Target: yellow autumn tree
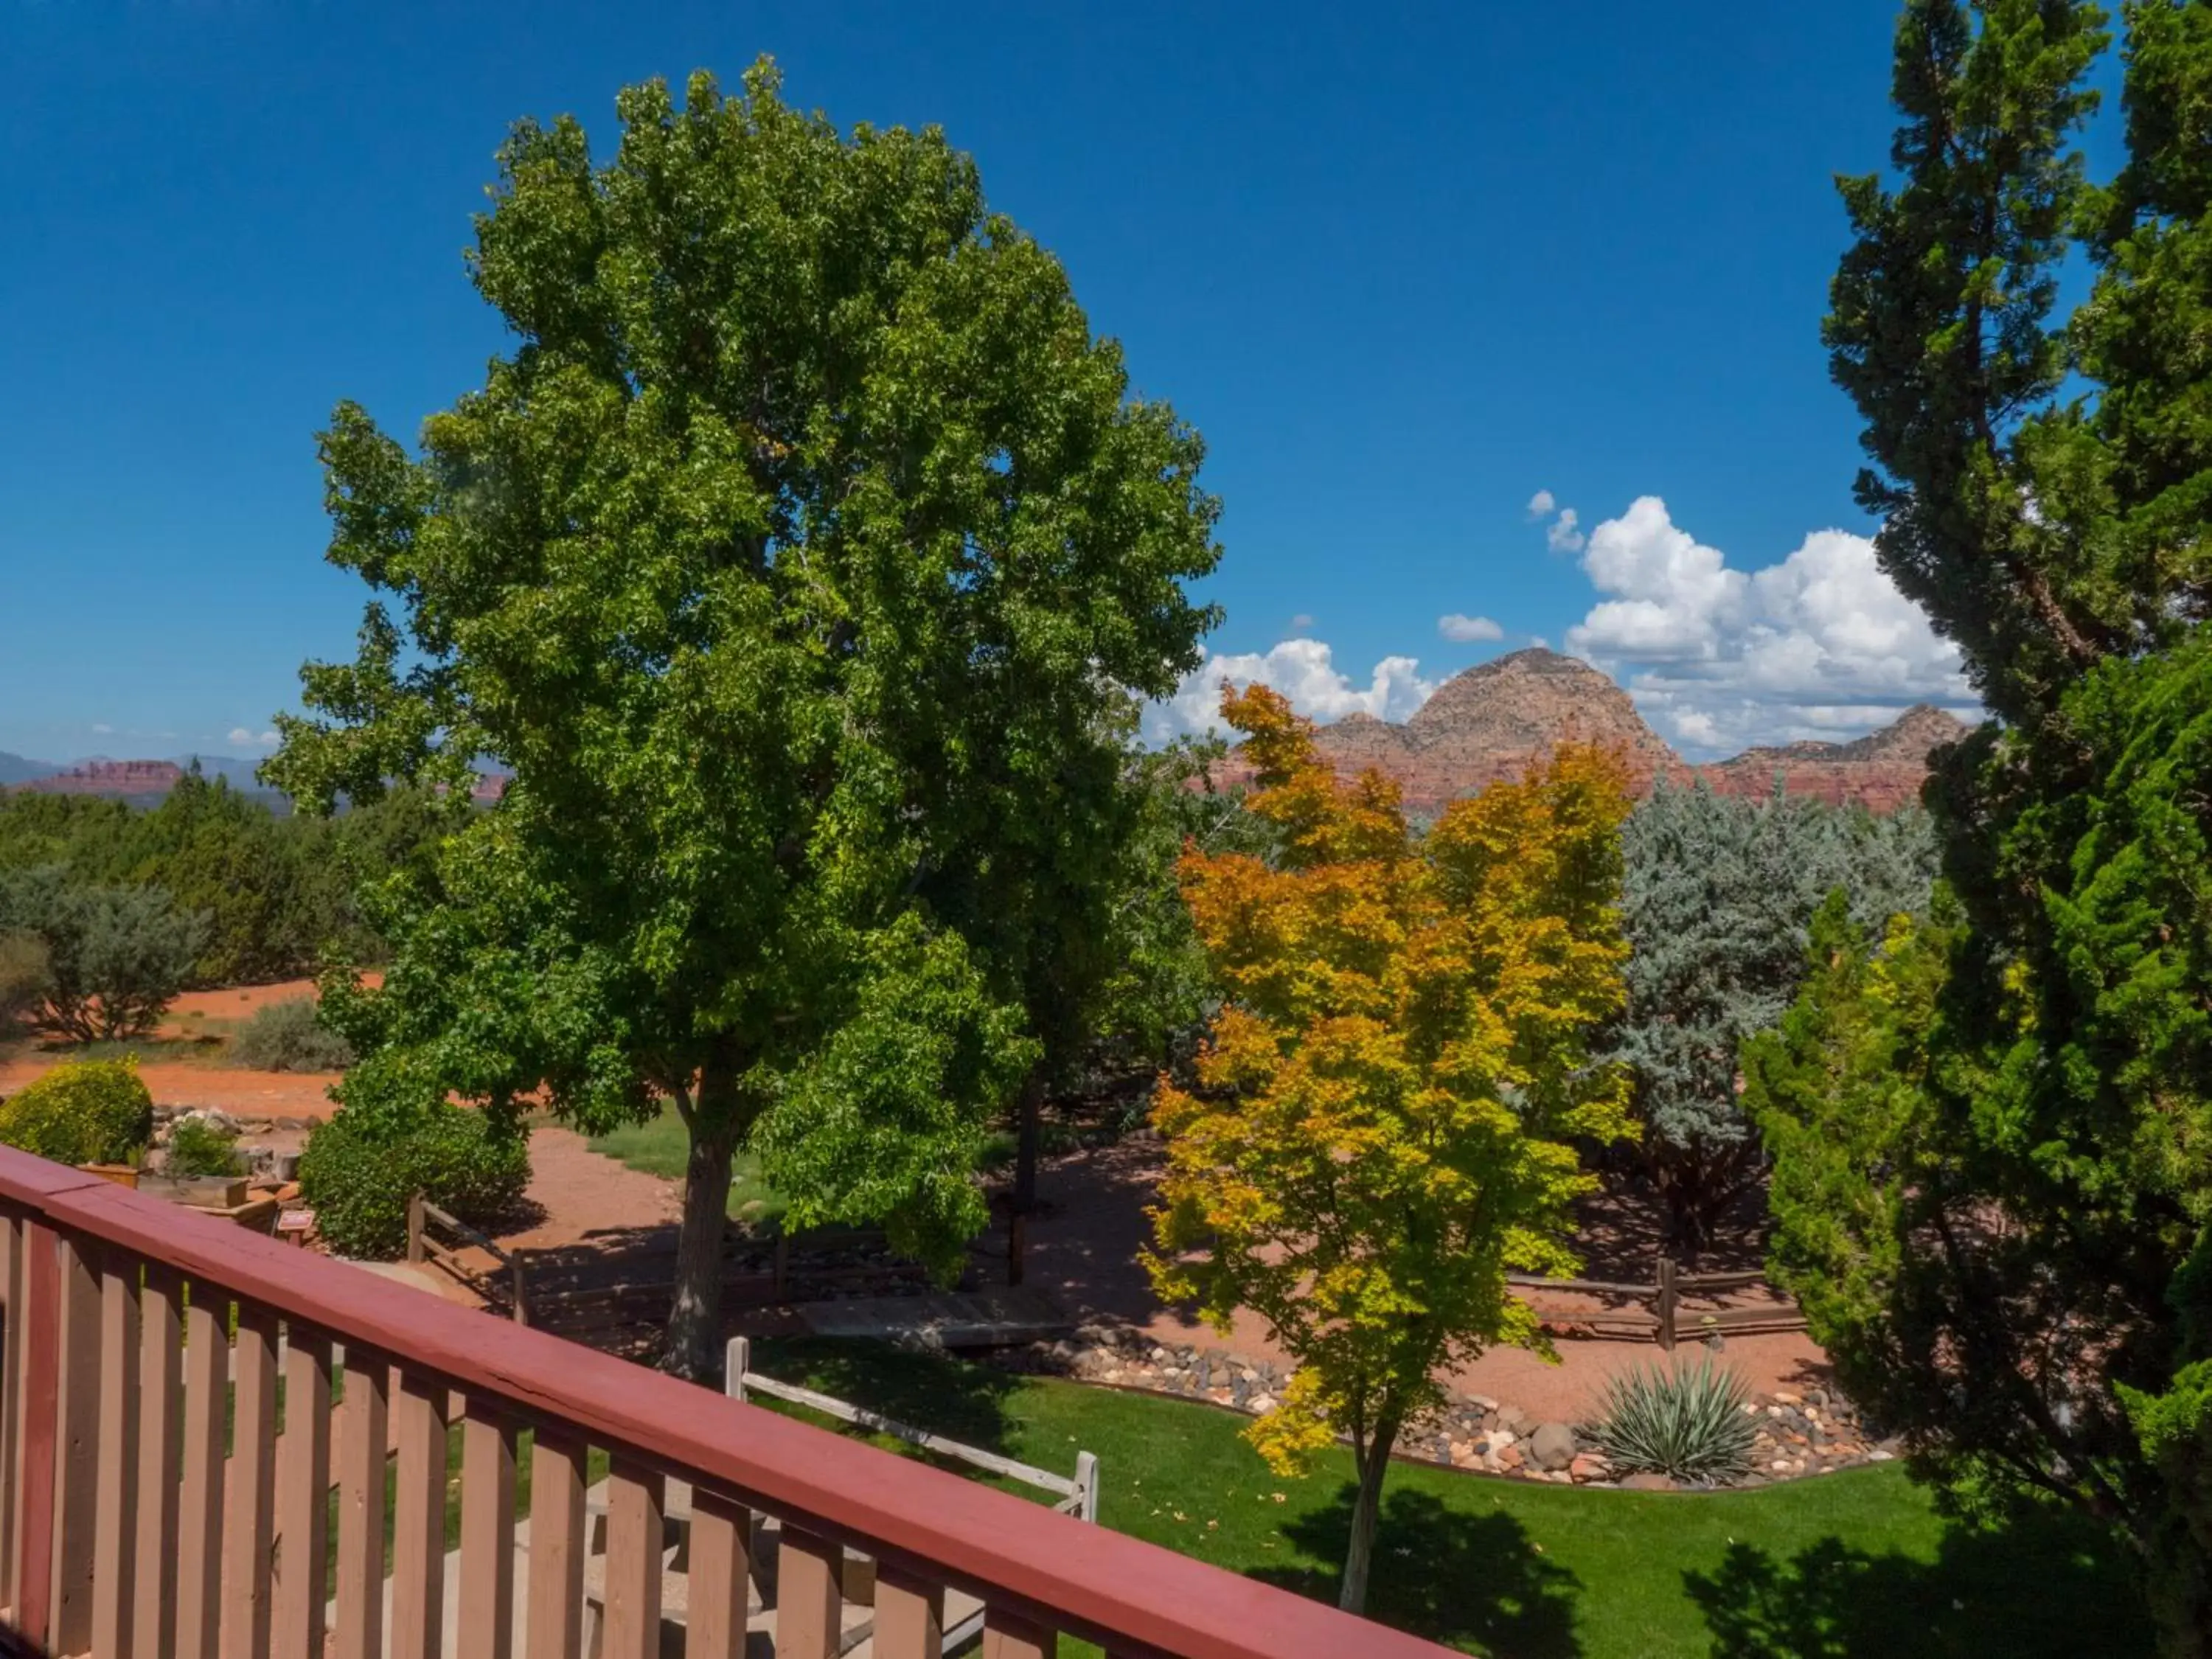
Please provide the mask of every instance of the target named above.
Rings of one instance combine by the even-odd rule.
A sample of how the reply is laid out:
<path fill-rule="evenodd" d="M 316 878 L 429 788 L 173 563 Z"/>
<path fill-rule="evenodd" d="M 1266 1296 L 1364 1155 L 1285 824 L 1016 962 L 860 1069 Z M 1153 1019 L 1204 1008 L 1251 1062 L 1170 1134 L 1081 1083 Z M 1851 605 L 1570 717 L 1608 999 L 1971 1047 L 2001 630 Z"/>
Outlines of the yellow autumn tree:
<path fill-rule="evenodd" d="M 1263 1316 L 1298 1366 L 1280 1401 L 1247 1432 L 1273 1468 L 1294 1474 L 1340 1432 L 1350 1438 L 1359 1474 L 1340 1604 L 1364 1607 L 1384 1471 L 1401 1429 L 1443 1403 L 1440 1374 L 1493 1345 L 1549 1350 L 1532 1310 L 1507 1292 L 1508 1271 L 1571 1274 L 1570 1203 L 1591 1186 L 1574 1145 L 1630 1134 L 1625 1076 L 1591 1060 L 1589 1037 L 1623 1004 L 1620 830 L 1628 804 L 1620 763 L 1604 750 L 1570 746 L 1528 776 L 1455 804 L 1423 835 L 1408 829 L 1395 784 L 1372 770 L 1347 786 L 1316 757 L 1310 726 L 1270 690 L 1224 690 L 1223 710 L 1258 770 L 1249 805 L 1281 832 L 1276 860 L 1187 850 L 1180 866 L 1183 891 L 1226 996 L 1193 1093 L 1164 1085 L 1153 1113 L 1170 1160 L 1145 1264 L 1162 1295 L 1197 1304 L 1218 1329 L 1242 1307 Z"/>

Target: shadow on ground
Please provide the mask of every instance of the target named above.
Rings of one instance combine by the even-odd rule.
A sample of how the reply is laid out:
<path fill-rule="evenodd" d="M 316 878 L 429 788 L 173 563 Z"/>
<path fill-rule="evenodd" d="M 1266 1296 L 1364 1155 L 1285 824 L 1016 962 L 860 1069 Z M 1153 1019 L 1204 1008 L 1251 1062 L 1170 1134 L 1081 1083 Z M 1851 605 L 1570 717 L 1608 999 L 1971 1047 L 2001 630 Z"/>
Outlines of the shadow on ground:
<path fill-rule="evenodd" d="M 2081 1517 L 2047 1511 L 1993 1528 L 1953 1527 L 1946 1533 L 1937 1560 L 1870 1554 L 1827 1537 L 1785 1559 L 1744 1543 L 1733 1544 L 1717 1571 L 1685 1573 L 1685 1589 L 1705 1615 L 1717 1659 L 1915 1659 L 1918 1656 L 2041 1655 L 2148 1656 L 2155 1645 L 2137 1593 L 2106 1538 Z"/>
<path fill-rule="evenodd" d="M 1582 1651 L 1574 1632 L 1574 1599 L 1583 1587 L 1576 1574 L 1545 1559 L 1516 1517 L 1505 1514 L 1474 1515 L 1454 1511 L 1425 1492 L 1388 1491 L 1379 1525 L 1367 1617 L 1455 1647 L 1522 1659 L 1568 1659 Z M 1329 1504 L 1285 1526 L 1283 1534 L 1316 1559 L 1341 1563 L 1348 1546 L 1354 1487 L 1347 1482 Z M 1340 1587 L 1337 1570 L 1259 1569 L 1250 1576 L 1303 1595 L 1333 1602 Z"/>
<path fill-rule="evenodd" d="M 902 1352 L 888 1344 L 857 1340 L 793 1338 L 757 1342 L 752 1370 L 783 1381 L 796 1382 L 929 1432 L 986 1450 L 1006 1453 L 1013 1425 L 1006 1407 L 1010 1397 L 1024 1388 L 1023 1377 L 974 1364 L 950 1364 L 929 1356 Z M 946 1466 L 972 1474 L 966 1466 L 947 1462 Z"/>

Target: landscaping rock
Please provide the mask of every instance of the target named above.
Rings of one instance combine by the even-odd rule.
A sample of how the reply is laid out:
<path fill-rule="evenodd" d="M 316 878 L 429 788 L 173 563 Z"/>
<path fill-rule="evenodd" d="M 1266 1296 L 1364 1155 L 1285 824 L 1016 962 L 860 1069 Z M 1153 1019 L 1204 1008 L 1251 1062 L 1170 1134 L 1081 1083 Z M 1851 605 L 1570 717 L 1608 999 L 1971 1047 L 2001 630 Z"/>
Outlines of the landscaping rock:
<path fill-rule="evenodd" d="M 1536 1428 L 1530 1443 L 1530 1455 L 1537 1466 L 1547 1472 L 1566 1469 L 1575 1457 L 1577 1448 L 1574 1431 L 1569 1425 L 1555 1421 L 1544 1424 Z"/>
<path fill-rule="evenodd" d="M 1585 1453 L 1575 1456 L 1567 1468 L 1571 1478 L 1576 1483 L 1600 1481 L 1609 1479 L 1610 1467 L 1602 1456 L 1594 1453 Z"/>
<path fill-rule="evenodd" d="M 1623 1489 L 1643 1492 L 1663 1492 L 1674 1490 L 1676 1483 L 1668 1476 L 1654 1472 L 1639 1472 L 1628 1475 L 1620 1483 Z"/>

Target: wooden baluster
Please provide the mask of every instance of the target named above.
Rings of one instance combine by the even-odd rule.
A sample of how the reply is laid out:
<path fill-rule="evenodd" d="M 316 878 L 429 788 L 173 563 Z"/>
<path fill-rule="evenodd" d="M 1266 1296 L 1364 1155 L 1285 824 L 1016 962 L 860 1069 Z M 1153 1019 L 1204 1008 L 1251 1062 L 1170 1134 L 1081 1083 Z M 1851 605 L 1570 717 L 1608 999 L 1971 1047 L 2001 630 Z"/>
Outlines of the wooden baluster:
<path fill-rule="evenodd" d="M 487 1401 L 471 1400 L 465 1425 L 460 1558 L 459 1651 L 471 1659 L 513 1659 L 516 1431 L 513 1424 L 492 1412 Z"/>
<path fill-rule="evenodd" d="M 16 1610 L 16 1518 L 21 1492 L 18 1483 L 17 1443 L 23 1395 L 25 1307 L 22 1298 L 22 1234 L 20 1222 L 12 1212 L 0 1212 L 0 1604 Z"/>
<path fill-rule="evenodd" d="M 398 1470 L 392 1572 L 391 1659 L 439 1659 L 442 1645 L 445 1471 L 449 1426 L 445 1387 L 416 1373 L 403 1371 L 399 1382 Z"/>
<path fill-rule="evenodd" d="M 980 1659 L 1045 1659 L 1056 1653 L 1056 1640 L 1048 1628 L 1018 1613 L 987 1607 Z"/>
<path fill-rule="evenodd" d="M 22 1358 L 17 1407 L 19 1480 L 16 1495 L 14 1625 L 26 1637 L 42 1643 L 49 1634 L 53 1550 L 55 1440 L 59 1370 L 59 1285 L 54 1232 L 40 1222 L 26 1220 L 21 1226 Z"/>
<path fill-rule="evenodd" d="M 94 1544 L 92 1649 L 102 1659 L 125 1659 L 132 1652 L 138 1495 L 141 1364 L 139 1266 L 135 1257 L 118 1249 L 104 1252 L 100 1277 L 100 1393 L 97 1435 L 98 1476 Z"/>
<path fill-rule="evenodd" d="M 586 1448 L 569 1430 L 543 1424 L 535 1431 L 532 1462 L 528 1601 L 528 1659 L 582 1659 L 582 1606 Z"/>
<path fill-rule="evenodd" d="M 339 1450 L 340 1473 L 339 1545 L 335 1620 L 336 1659 L 383 1659 L 386 1468 L 388 1439 L 389 1372 L 384 1357 L 349 1342 L 345 1360 Z"/>
<path fill-rule="evenodd" d="M 328 1577 L 331 1440 L 331 1343 L 325 1335 L 291 1325 L 284 1364 L 284 1430 L 280 1443 L 276 1521 L 276 1549 L 272 1643 L 279 1656 L 306 1655 L 319 1659 L 323 1652 Z"/>
<path fill-rule="evenodd" d="M 54 1435 L 53 1528 L 48 1644 L 56 1654 L 77 1654 L 88 1650 L 92 1638 L 100 1453 L 102 1296 L 92 1246 L 66 1233 L 56 1236 L 53 1250 L 58 1283 L 59 1340 Z"/>
<path fill-rule="evenodd" d="M 132 1619 L 132 1659 L 167 1659 L 176 1649 L 179 1558 L 179 1450 L 184 1394 L 182 1288 L 175 1274 L 165 1268 L 148 1264 L 140 1303 L 138 1468 L 134 1538 L 135 1603 Z"/>
<path fill-rule="evenodd" d="M 610 1478 L 604 1638 L 600 1649 L 605 1659 L 659 1659 L 661 1601 L 664 1482 L 660 1474 L 618 1457 L 613 1462 Z"/>
<path fill-rule="evenodd" d="M 782 1527 L 777 1571 L 776 1659 L 835 1659 L 839 1649 L 842 1607 L 840 1583 L 842 1553 L 840 1546 L 794 1527 L 787 1520 Z"/>
<path fill-rule="evenodd" d="M 878 1561 L 876 1583 L 874 1652 L 878 1659 L 941 1659 L 944 1623 L 944 1587 L 887 1562 Z"/>
<path fill-rule="evenodd" d="M 223 1474 L 229 1352 L 225 1329 L 228 1300 L 218 1288 L 202 1280 L 190 1286 L 190 1306 L 185 1316 L 185 1388 L 182 1425 L 183 1474 L 179 1515 L 175 1650 L 179 1659 L 216 1659 L 220 1632 L 223 1522 Z"/>
<path fill-rule="evenodd" d="M 702 1486 L 695 1488 L 689 1550 L 687 1659 L 744 1659 L 747 1643 L 751 1516 L 749 1507 Z"/>
<path fill-rule="evenodd" d="M 276 1476 L 276 1394 L 277 1319 L 270 1310 L 240 1302 L 232 1357 L 234 1386 L 231 1447 L 225 1493 L 222 1644 L 223 1659 L 269 1659 L 271 1625 L 271 1586 Z"/>

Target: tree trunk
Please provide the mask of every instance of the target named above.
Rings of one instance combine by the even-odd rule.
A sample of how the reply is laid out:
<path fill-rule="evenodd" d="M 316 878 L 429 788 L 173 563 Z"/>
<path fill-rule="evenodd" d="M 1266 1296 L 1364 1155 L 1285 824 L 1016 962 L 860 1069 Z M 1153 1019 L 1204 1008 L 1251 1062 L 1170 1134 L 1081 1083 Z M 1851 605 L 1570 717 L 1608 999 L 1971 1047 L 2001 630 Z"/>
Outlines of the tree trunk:
<path fill-rule="evenodd" d="M 1340 1609 L 1357 1614 L 1364 1613 L 1367 1596 L 1383 1484 L 1399 1425 L 1394 1419 L 1382 1423 L 1364 1446 L 1356 1449 L 1358 1480 L 1351 1521 L 1350 1538 L 1339 1599 Z"/>
<path fill-rule="evenodd" d="M 1041 1151 L 1042 1108 L 1044 1091 L 1043 1062 L 1040 1061 L 1025 1080 L 1018 1104 L 1018 1146 L 1012 1205 L 1018 1212 L 1027 1213 L 1034 1209 L 1036 1200 L 1037 1167 Z"/>
<path fill-rule="evenodd" d="M 684 1113 L 690 1135 L 672 1306 L 665 1334 L 663 1365 L 669 1372 L 697 1381 L 710 1381 L 719 1373 L 725 1239 L 733 1153 L 748 1119 L 737 1086 L 738 1068 L 720 1055 L 709 1059 L 701 1073 L 695 1104 Z"/>

